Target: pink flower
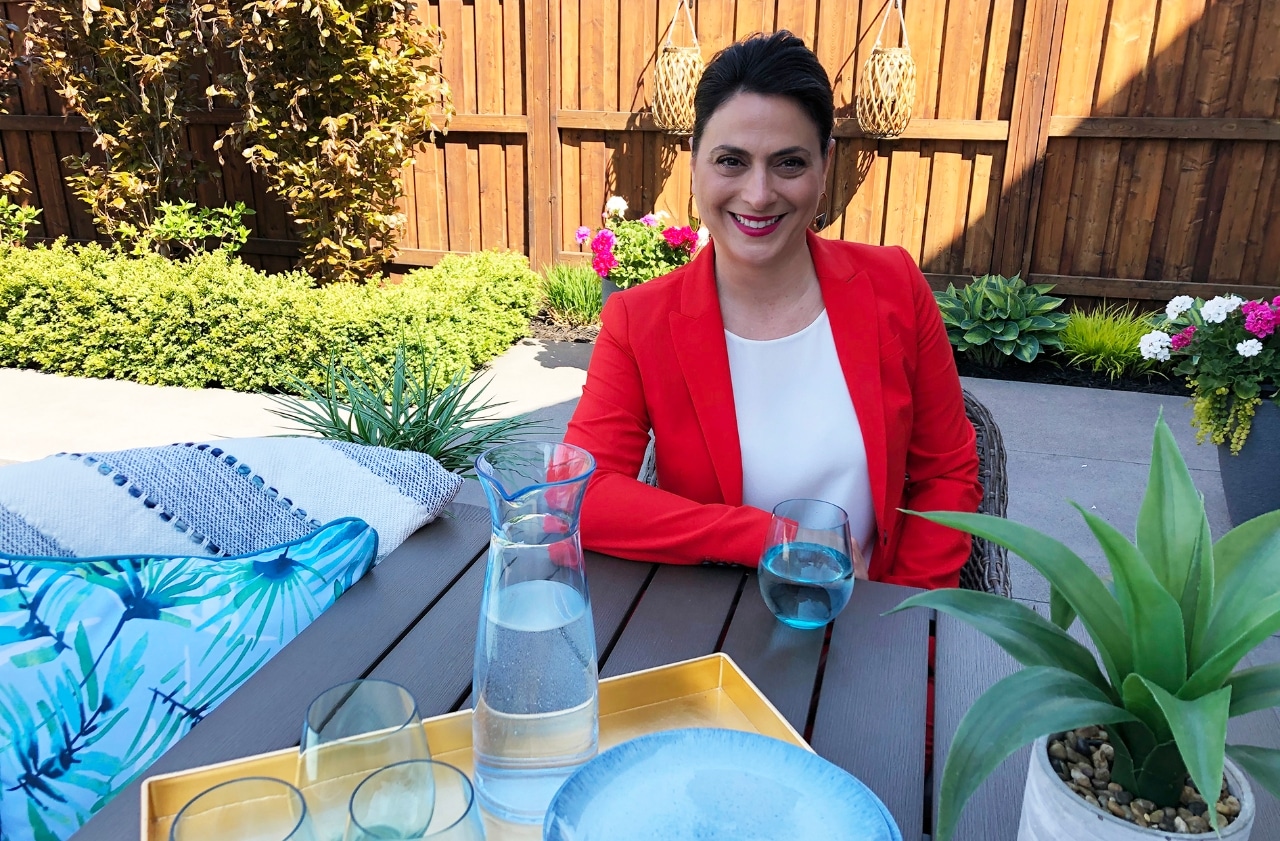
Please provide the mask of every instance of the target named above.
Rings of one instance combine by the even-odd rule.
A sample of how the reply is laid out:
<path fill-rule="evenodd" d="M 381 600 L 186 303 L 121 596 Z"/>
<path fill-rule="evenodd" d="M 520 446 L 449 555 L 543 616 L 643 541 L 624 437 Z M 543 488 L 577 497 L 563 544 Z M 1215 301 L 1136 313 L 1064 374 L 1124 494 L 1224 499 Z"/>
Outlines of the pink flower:
<path fill-rule="evenodd" d="M 610 249 L 603 251 L 597 251 L 592 261 L 592 266 L 596 273 L 602 278 L 606 278 L 611 270 L 619 264 Z"/>
<path fill-rule="evenodd" d="M 682 247 L 690 251 L 697 242 L 697 233 L 693 231 L 690 226 L 673 227 L 666 228 L 663 232 L 664 238 L 669 247 L 676 249 Z"/>
<path fill-rule="evenodd" d="M 608 252 L 612 257 L 612 250 L 617 238 L 611 229 L 603 228 L 599 230 L 591 241 L 591 248 L 594 253 L 599 254 Z"/>
<path fill-rule="evenodd" d="M 660 221 L 656 215 L 652 214 L 646 214 L 640 218 L 640 222 L 646 226 L 650 227 L 654 227 L 658 225 Z"/>
<path fill-rule="evenodd" d="M 575 240 L 580 245 L 586 243 L 591 236 L 591 230 L 586 226 L 580 226 L 575 233 Z"/>
<path fill-rule="evenodd" d="M 1171 337 L 1171 347 L 1174 351 L 1183 349 L 1189 345 L 1197 328 L 1193 325 L 1188 327 Z"/>
<path fill-rule="evenodd" d="M 1276 330 L 1276 315 L 1272 308 L 1263 302 L 1251 302 L 1242 305 L 1241 310 L 1245 317 L 1245 329 L 1260 339 L 1269 336 Z"/>
<path fill-rule="evenodd" d="M 1280 309 L 1280 296 L 1276 296 L 1271 302 L 1271 306 L 1275 308 Z"/>

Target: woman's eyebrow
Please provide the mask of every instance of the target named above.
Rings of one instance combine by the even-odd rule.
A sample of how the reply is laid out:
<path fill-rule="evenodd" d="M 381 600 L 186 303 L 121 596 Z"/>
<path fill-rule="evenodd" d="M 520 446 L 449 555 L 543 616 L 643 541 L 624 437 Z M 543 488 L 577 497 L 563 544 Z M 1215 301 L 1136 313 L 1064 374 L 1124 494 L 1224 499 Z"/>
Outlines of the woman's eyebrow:
<path fill-rule="evenodd" d="M 741 157 L 751 157 L 751 153 L 744 149 L 726 144 L 721 144 L 711 149 L 711 154 L 726 153 Z M 792 146 L 770 153 L 768 157 L 775 158 L 798 154 L 809 155 L 811 151 L 802 146 Z"/>

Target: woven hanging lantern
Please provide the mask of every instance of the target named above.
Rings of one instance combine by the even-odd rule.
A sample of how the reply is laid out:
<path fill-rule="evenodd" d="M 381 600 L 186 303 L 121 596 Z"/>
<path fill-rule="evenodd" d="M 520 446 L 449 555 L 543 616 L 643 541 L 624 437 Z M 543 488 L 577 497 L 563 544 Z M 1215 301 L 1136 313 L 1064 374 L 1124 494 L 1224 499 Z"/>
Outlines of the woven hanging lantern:
<path fill-rule="evenodd" d="M 669 134 L 691 134 L 694 123 L 694 95 L 704 67 L 692 17 L 686 0 L 680 0 L 667 31 L 666 38 L 655 64 L 655 87 L 652 111 L 655 123 Z M 677 47 L 672 44 L 672 34 L 682 8 L 684 10 L 693 45 L 688 47 Z"/>
<path fill-rule="evenodd" d="M 916 91 L 916 65 L 910 51 L 901 0 L 895 0 L 886 11 L 871 54 L 863 66 L 856 106 L 858 122 L 865 135 L 878 138 L 893 138 L 902 134 L 910 122 Z M 902 47 L 881 47 L 881 38 L 893 8 L 897 10 L 902 29 Z"/>

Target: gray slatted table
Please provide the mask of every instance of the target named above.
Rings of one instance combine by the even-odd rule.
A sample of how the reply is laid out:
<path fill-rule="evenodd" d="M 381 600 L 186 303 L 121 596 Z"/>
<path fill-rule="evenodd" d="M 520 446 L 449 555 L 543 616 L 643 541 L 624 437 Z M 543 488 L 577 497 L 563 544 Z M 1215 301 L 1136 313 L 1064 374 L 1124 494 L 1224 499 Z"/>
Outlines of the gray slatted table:
<path fill-rule="evenodd" d="M 883 799 L 909 841 L 928 837 L 929 804 L 937 786 L 926 781 L 924 757 L 928 646 L 931 632 L 937 637 L 936 720 L 939 770 L 958 721 L 974 698 L 1014 667 L 1007 655 L 968 628 L 924 609 L 882 616 L 914 590 L 859 581 L 849 607 L 828 630 L 798 631 L 775 621 L 760 599 L 754 574 L 739 569 L 641 564 L 588 553 L 588 575 L 603 677 L 721 651 L 728 653 L 818 753 L 858 776 Z M 299 744 L 302 717 L 311 699 L 336 682 L 375 675 L 402 683 L 414 693 L 425 717 L 468 706 L 474 641 L 489 530 L 487 511 L 457 502 L 449 515 L 422 529 L 347 593 L 155 764 L 148 774 L 166 773 Z M 1014 841 L 1027 755 L 1024 750 L 1003 765 L 969 802 L 957 841 Z M 74 841 L 122 841 L 138 837 L 139 784 L 126 789 L 73 837 Z M 1242 721 L 1254 743 L 1280 745 L 1274 715 Z M 1275 803 L 1268 800 L 1261 812 L 1257 837 L 1280 822 Z"/>

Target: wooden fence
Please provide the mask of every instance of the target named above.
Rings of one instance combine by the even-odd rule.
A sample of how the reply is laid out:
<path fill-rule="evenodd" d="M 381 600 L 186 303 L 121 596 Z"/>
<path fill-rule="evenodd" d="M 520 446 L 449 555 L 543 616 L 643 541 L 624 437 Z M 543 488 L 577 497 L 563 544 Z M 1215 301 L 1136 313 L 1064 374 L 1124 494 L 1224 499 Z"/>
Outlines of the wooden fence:
<path fill-rule="evenodd" d="M 907 28 L 920 72 L 915 117 L 905 136 L 888 142 L 863 137 L 852 117 L 856 83 L 885 9 L 885 0 L 696 0 L 694 17 L 705 58 L 745 34 L 788 27 L 812 45 L 833 78 L 837 104 L 837 158 L 828 190 L 833 220 L 825 235 L 906 246 L 936 285 L 990 271 L 1021 272 L 1071 295 L 1162 300 L 1177 294 L 1280 293 L 1280 2 L 1262 0 L 907 0 Z M 448 135 L 420 150 L 405 173 L 407 226 L 397 265 L 432 265 L 445 253 L 497 247 L 527 252 L 535 266 L 582 257 L 572 235 L 579 224 L 597 225 L 607 196 L 624 195 L 635 214 L 663 209 L 679 219 L 696 210 L 689 194 L 688 152 L 681 138 L 659 132 L 649 118 L 655 58 L 675 6 L 671 0 L 430 0 L 418 13 L 447 32 L 444 66 L 459 112 Z M 18 115 L 0 117 L 3 163 L 34 176 L 46 236 L 89 237 L 88 219 L 60 185 L 58 158 L 87 144 L 73 120 L 62 119 L 54 97 L 27 90 Z M 249 251 L 269 269 L 285 262 L 291 249 L 288 219 L 251 172 L 233 162 L 200 196 L 202 203 L 244 200 L 259 210 Z M 193 148 L 208 148 L 219 115 L 205 115 L 191 130 Z M 681 25 L 674 41 L 689 43 Z"/>

